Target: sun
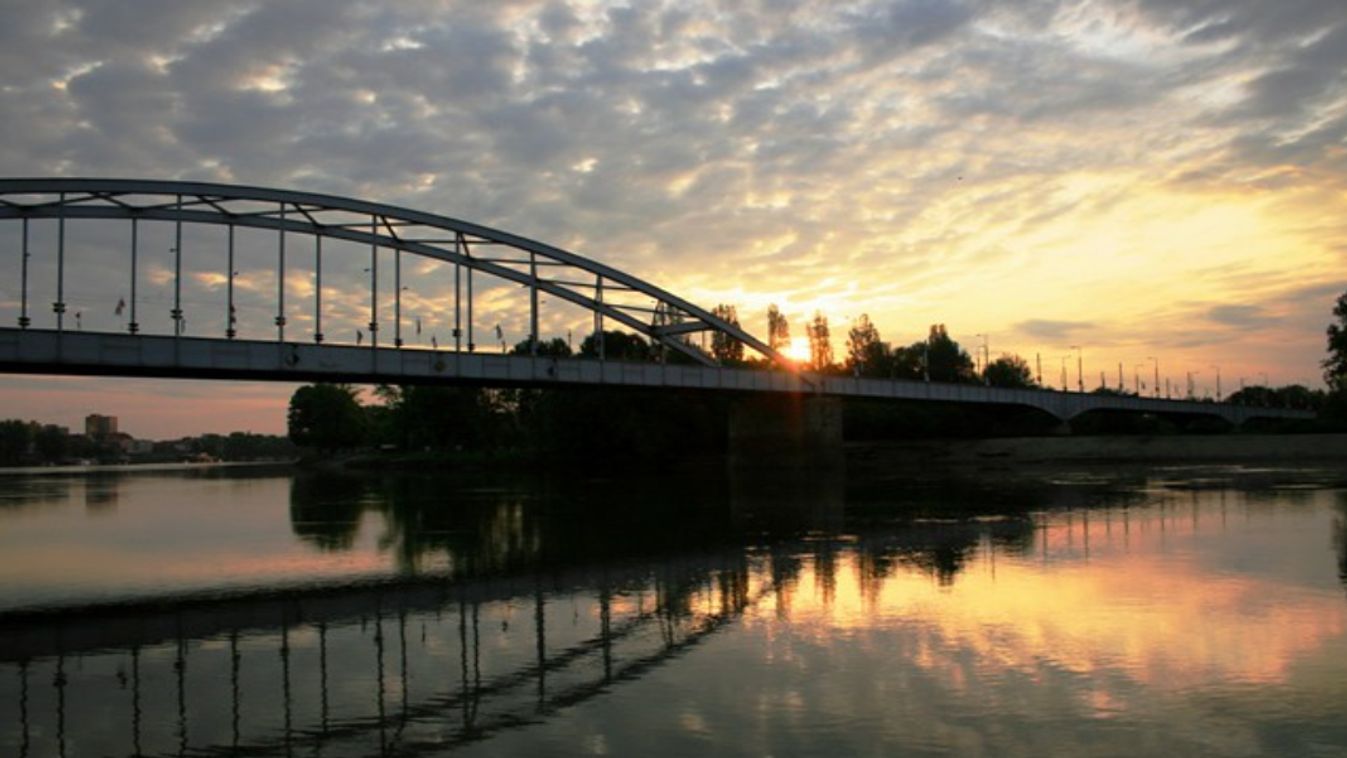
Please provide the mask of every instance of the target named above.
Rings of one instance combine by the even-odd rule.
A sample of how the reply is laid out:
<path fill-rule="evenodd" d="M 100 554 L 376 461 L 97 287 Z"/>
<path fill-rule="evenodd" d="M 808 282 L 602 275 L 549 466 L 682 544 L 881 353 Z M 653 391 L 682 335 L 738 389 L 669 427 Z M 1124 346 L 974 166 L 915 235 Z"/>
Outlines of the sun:
<path fill-rule="evenodd" d="M 808 339 L 804 337 L 794 337 L 781 351 L 786 357 L 794 361 L 802 363 L 808 362 L 811 358 L 811 353 Z"/>

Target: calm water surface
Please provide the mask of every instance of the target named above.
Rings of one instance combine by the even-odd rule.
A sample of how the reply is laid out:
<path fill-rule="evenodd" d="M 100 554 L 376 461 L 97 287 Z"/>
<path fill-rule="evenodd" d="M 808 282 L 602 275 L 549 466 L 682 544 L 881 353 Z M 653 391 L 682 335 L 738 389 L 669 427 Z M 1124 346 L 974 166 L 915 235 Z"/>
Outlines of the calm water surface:
<path fill-rule="evenodd" d="M 463 479 L 416 475 L 337 477 L 254 470 L 0 477 L 0 756 L 184 755 L 328 756 L 413 755 L 1345 755 L 1347 750 L 1347 477 L 1331 471 L 1221 468 L 871 476 L 681 475 L 592 481 L 572 477 Z"/>

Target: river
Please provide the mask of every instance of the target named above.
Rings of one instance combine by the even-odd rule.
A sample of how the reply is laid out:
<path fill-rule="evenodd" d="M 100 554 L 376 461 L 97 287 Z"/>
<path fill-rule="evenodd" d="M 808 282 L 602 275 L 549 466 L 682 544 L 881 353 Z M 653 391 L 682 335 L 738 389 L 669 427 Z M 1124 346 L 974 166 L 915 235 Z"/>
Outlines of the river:
<path fill-rule="evenodd" d="M 275 467 L 0 476 L 0 754 L 11 756 L 198 755 L 314 756 L 471 755 L 1342 755 L 1347 752 L 1347 475 L 1333 470 L 1244 466 L 906 471 L 875 475 L 690 472 L 593 476 L 583 472 L 443 476 L 424 473 L 321 475 Z"/>

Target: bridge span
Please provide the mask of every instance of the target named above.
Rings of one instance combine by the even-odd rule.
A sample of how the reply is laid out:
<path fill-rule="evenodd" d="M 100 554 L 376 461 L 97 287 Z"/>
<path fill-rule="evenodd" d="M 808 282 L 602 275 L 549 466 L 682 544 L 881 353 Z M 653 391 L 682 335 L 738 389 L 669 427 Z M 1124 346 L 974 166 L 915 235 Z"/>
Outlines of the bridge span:
<path fill-rule="evenodd" d="M 267 380 L 414 383 L 438 382 L 490 386 L 579 386 L 650 387 L 1037 407 L 1063 421 L 1093 409 L 1219 417 L 1235 425 L 1254 417 L 1310 418 L 1309 412 L 1119 395 L 991 388 L 978 385 L 841 377 L 807 372 L 718 309 L 707 309 L 634 275 L 548 244 L 447 216 L 332 195 L 212 183 L 122 179 L 34 178 L 0 180 L 0 226 L 15 254 L 0 257 L 0 310 L 15 311 L 17 328 L 0 328 L 0 372 Z M 591 318 L 595 359 L 551 359 L 541 354 L 543 322 L 575 324 L 575 310 Z M 634 363 L 605 359 L 604 334 L 610 324 L 640 335 L 663 355 L 680 354 L 690 361 Z M 764 357 L 773 371 L 726 367 L 706 345 L 735 345 Z M 479 350 L 479 343 L 507 345 L 501 324 L 525 312 L 526 356 Z M 425 336 L 423 324 L 441 331 Z"/>
<path fill-rule="evenodd" d="M 1313 418 L 1311 412 L 1191 401 L 1143 398 L 1132 396 L 1001 388 L 979 385 L 842 377 L 799 372 L 698 365 L 518 355 L 298 343 L 0 328 L 0 371 L 17 373 L 104 375 L 305 382 L 444 384 L 502 387 L 560 387 L 669 388 L 747 393 L 799 394 L 814 397 L 844 397 L 1034 407 L 1064 421 L 1088 411 L 1113 410 L 1155 414 L 1216 416 L 1236 425 L 1252 418 Z"/>

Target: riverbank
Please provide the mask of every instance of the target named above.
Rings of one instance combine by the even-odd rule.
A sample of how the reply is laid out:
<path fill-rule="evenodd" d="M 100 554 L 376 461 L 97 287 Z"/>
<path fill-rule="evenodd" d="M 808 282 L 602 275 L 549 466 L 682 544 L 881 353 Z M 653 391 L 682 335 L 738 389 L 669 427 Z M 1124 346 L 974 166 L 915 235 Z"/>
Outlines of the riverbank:
<path fill-rule="evenodd" d="M 215 461 L 209 462 L 169 463 L 64 465 L 38 466 L 0 467 L 0 476 L 11 475 L 41 476 L 46 475 L 98 475 L 122 473 L 142 473 L 200 471 L 227 468 L 262 467 L 289 467 L 294 465 L 295 461 Z"/>
<path fill-rule="evenodd" d="M 967 440 L 927 440 L 851 443 L 846 446 L 848 463 L 899 465 L 1003 463 L 1033 464 L 1078 463 L 1238 463 L 1262 462 L 1277 463 L 1316 461 L 1347 461 L 1347 434 L 1306 434 L 1300 435 L 1224 434 L 1217 435 L 1020 437 Z"/>

